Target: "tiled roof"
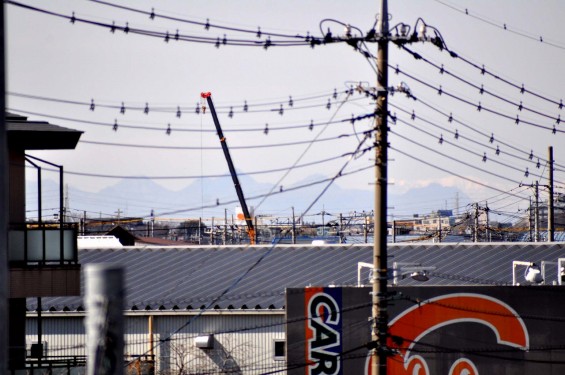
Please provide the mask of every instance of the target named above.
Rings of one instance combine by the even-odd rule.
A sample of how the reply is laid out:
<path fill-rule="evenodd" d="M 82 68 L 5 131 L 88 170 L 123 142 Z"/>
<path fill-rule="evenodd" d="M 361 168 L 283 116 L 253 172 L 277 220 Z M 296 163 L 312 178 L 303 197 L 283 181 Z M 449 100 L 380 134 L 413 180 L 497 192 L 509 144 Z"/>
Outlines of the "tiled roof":
<path fill-rule="evenodd" d="M 150 310 L 165 309 L 199 309 L 210 304 L 212 309 L 284 309 L 284 289 L 292 287 L 335 285 L 357 285 L 357 262 L 372 262 L 373 245 L 346 245 L 311 245 L 247 246 L 179 247 L 125 247 L 117 249 L 89 249 L 79 250 L 79 261 L 83 267 L 91 263 L 111 263 L 123 265 L 126 271 L 126 309 Z M 510 284 L 512 280 L 512 260 L 537 262 L 546 261 L 556 262 L 559 257 L 565 257 L 565 243 L 493 243 L 429 244 L 388 244 L 389 270 L 395 262 L 413 262 L 436 267 L 427 283 L 419 283 L 411 279 L 402 280 L 398 285 L 445 285 Z M 84 306 L 81 297 L 42 298 L 43 309 L 55 311 L 80 309 Z M 556 265 L 548 264 L 548 283 L 556 279 Z M 30 297 L 27 309 L 32 310 L 36 308 L 36 300 Z M 227 290 L 224 297 L 217 301 L 212 300 Z M 523 281 L 523 268 L 518 278 Z M 240 282 L 233 286 L 240 277 Z"/>

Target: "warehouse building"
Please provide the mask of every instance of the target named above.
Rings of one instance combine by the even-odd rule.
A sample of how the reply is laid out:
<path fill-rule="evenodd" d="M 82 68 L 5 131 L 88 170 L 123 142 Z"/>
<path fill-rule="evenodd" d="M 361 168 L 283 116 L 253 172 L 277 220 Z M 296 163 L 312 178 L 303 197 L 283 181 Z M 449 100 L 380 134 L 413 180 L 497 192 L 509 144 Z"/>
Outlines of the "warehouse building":
<path fill-rule="evenodd" d="M 161 374 L 234 373 L 249 374 L 286 373 L 288 348 L 297 343 L 286 343 L 287 329 L 290 322 L 286 310 L 286 289 L 290 288 L 350 286 L 361 290 L 369 284 L 373 245 L 343 245 L 306 245 L 183 247 L 122 247 L 110 249 L 79 249 L 79 264 L 106 263 L 122 265 L 125 270 L 126 301 L 124 306 L 126 321 L 125 336 L 126 344 L 124 365 L 133 373 L 155 372 Z M 525 270 L 537 270 L 540 276 L 528 280 L 560 290 L 560 258 L 565 258 L 565 245 L 558 243 L 492 243 L 428 244 L 389 244 L 390 285 L 417 287 L 478 286 L 508 287 L 514 284 L 529 284 Z M 63 366 L 81 368 L 85 356 L 84 303 L 82 297 L 50 297 L 43 300 L 39 325 L 36 299 L 27 299 L 27 347 L 37 342 L 39 326 L 46 354 L 39 363 L 28 357 L 28 364 L 43 367 Z M 359 329 L 369 331 L 369 325 Z M 411 278 L 417 272 L 421 277 Z"/>

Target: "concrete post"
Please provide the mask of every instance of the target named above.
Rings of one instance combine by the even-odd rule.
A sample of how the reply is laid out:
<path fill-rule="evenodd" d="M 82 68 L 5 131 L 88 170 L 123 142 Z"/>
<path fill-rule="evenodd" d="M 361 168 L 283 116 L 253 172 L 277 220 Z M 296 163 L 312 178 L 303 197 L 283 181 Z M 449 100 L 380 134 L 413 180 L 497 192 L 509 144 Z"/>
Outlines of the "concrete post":
<path fill-rule="evenodd" d="M 124 293 L 123 269 L 119 266 L 108 264 L 90 264 L 85 267 L 85 305 L 87 313 L 85 324 L 87 339 L 87 375 L 124 375 L 124 321 L 123 317 Z"/>

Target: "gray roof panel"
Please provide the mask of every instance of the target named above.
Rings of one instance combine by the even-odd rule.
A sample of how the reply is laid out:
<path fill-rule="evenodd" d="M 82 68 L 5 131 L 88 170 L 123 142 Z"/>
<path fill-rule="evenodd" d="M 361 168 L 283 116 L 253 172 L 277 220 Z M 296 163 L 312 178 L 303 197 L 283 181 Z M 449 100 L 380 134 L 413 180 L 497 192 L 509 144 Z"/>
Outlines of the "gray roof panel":
<path fill-rule="evenodd" d="M 176 247 L 126 247 L 115 249 L 89 249 L 79 250 L 79 260 L 83 267 L 91 263 L 107 263 L 120 264 L 125 267 L 126 293 L 126 309 L 158 309 L 162 307 L 169 310 L 176 306 L 180 309 L 190 308 L 195 309 L 209 305 L 218 296 L 228 290 L 223 297 L 213 304 L 221 309 L 232 308 L 284 308 L 284 289 L 294 287 L 338 285 L 357 285 L 357 262 L 372 262 L 373 246 L 345 244 L 320 246 L 304 245 L 254 246 Z M 559 257 L 565 257 L 565 243 L 559 243 L 454 243 L 436 244 L 424 243 L 420 244 L 389 244 L 389 269 L 393 267 L 393 262 L 410 262 L 436 267 L 427 283 L 420 283 L 409 278 L 401 281 L 398 285 L 495 285 L 512 283 L 512 260 L 535 262 L 548 261 L 556 262 Z M 44 309 L 61 310 L 66 307 L 72 311 L 84 306 L 81 297 L 56 297 L 42 299 Z M 548 284 L 556 279 L 555 265 L 548 275 Z M 36 309 L 36 299 L 29 298 L 28 309 Z M 519 278 L 523 278 L 521 269 Z"/>

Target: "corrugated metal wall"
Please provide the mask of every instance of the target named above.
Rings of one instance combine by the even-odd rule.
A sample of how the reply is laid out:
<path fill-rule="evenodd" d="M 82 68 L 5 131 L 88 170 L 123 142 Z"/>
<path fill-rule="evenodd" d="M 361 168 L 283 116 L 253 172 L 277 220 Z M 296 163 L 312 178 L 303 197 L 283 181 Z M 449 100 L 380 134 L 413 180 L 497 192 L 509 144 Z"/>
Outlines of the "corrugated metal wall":
<path fill-rule="evenodd" d="M 235 374 L 255 374 L 284 369 L 287 361 L 274 359 L 274 341 L 285 339 L 285 315 L 280 313 L 252 313 L 248 314 L 230 313 L 203 315 L 163 314 L 142 312 L 138 314 L 128 314 L 125 318 L 125 355 L 129 357 L 143 355 L 148 357 L 151 353 L 151 338 L 149 332 L 152 325 L 153 333 L 153 351 L 156 361 L 156 372 L 164 374 L 178 374 L 181 368 L 190 373 L 206 372 L 211 374 L 220 373 L 225 370 Z M 51 316 L 45 312 L 42 319 L 43 325 L 43 341 L 48 342 L 48 356 L 84 356 L 86 339 L 82 316 L 73 315 L 63 316 Z M 37 318 L 30 314 L 27 320 L 27 345 L 37 341 Z M 194 341 L 197 336 L 214 334 L 214 347 L 210 349 L 201 349 L 196 347 Z"/>

